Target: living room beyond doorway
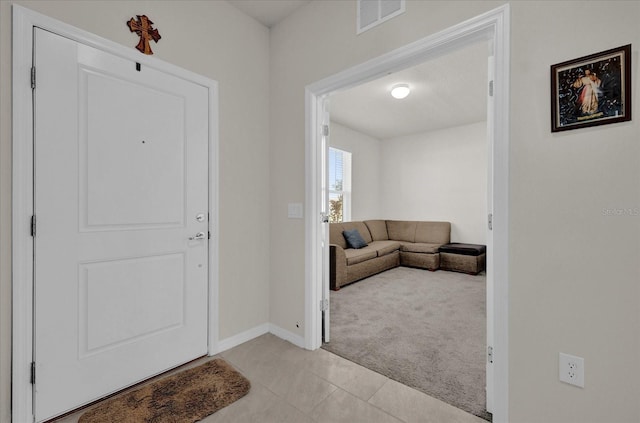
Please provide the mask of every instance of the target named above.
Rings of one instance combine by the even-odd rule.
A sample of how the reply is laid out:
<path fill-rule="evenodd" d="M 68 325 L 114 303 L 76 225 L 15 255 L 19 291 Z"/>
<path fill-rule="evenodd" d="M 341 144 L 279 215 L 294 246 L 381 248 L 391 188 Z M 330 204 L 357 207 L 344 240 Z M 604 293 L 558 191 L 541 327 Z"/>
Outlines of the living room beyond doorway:
<path fill-rule="evenodd" d="M 486 245 L 488 187 L 487 94 L 483 84 L 465 84 L 465 94 L 439 94 L 429 85 L 436 75 L 448 74 L 451 79 L 459 69 L 474 69 L 474 78 L 454 78 L 459 81 L 488 80 L 485 70 L 488 53 L 486 43 L 479 43 L 448 55 L 448 64 L 439 64 L 436 60 L 330 96 L 331 122 L 330 146 L 351 154 L 350 172 L 350 220 L 380 219 L 435 220 L 451 222 L 451 241 Z M 422 269 L 399 267 L 353 283 L 331 294 L 331 339 L 323 348 L 486 419 L 492 419 L 485 406 L 486 315 L 486 271 L 475 276 L 443 271 L 430 272 Z M 392 99 L 383 112 L 377 113 L 374 105 L 393 85 L 413 77 L 409 98 L 413 103 Z M 418 127 L 420 120 L 432 122 L 430 127 Z M 461 319 L 453 326 L 449 311 Z M 453 98 L 467 103 L 467 108 L 457 106 Z M 358 117 L 358 110 L 366 112 L 367 118 Z M 428 100 L 420 99 L 426 92 L 431 96 Z M 447 86 L 447 82 L 433 84 L 439 87 Z"/>

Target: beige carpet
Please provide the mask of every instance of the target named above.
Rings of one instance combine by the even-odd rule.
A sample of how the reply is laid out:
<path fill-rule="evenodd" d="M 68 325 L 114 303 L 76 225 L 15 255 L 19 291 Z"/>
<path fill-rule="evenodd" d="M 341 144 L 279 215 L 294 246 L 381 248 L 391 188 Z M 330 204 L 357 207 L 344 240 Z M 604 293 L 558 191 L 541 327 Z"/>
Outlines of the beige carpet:
<path fill-rule="evenodd" d="M 250 389 L 250 382 L 222 359 L 214 359 L 200 366 L 183 371 L 143 386 L 133 391 L 109 399 L 82 415 L 78 422 L 85 423 L 192 423 L 200 420 L 246 395 Z"/>
<path fill-rule="evenodd" d="M 441 270 L 434 272 L 418 269 L 399 267 L 344 287 L 336 292 L 331 291 L 331 341 L 322 348 L 487 420 L 492 419 L 485 407 L 486 308 L 486 278 L 483 274 L 475 276 Z"/>

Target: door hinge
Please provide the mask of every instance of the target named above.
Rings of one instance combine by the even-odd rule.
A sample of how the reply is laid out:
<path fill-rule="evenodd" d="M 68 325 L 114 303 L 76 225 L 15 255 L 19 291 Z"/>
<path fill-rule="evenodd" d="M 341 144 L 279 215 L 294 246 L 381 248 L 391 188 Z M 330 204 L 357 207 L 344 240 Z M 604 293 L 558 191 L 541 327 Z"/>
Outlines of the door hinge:
<path fill-rule="evenodd" d="M 35 66 L 32 66 L 31 69 L 31 88 L 34 89 L 35 89 L 36 85 L 36 70 Z"/>
<path fill-rule="evenodd" d="M 329 221 L 329 216 L 328 214 L 323 212 L 322 214 L 321 212 L 321 222 L 324 223 L 328 223 Z"/>
<path fill-rule="evenodd" d="M 488 213 L 488 229 L 491 230 L 492 230 L 493 220 L 493 216 L 491 212 L 489 215 Z"/>
<path fill-rule="evenodd" d="M 31 362 L 30 377 L 30 382 L 33 386 L 35 384 L 36 378 L 36 374 L 35 376 L 36 370 L 36 364 L 35 362 Z"/>
<path fill-rule="evenodd" d="M 208 239 L 211 239 L 211 232 L 210 231 L 206 232 L 208 233 Z"/>
<path fill-rule="evenodd" d="M 324 124 L 323 126 L 322 124 L 322 135 L 326 137 L 329 136 L 329 125 Z"/>
<path fill-rule="evenodd" d="M 494 87 L 494 81 L 492 80 L 490 81 L 489 82 L 489 96 L 493 97 Z"/>
<path fill-rule="evenodd" d="M 487 352 L 488 360 L 489 363 L 493 363 L 493 348 L 492 346 L 488 346 Z"/>
<path fill-rule="evenodd" d="M 35 237 L 36 233 L 36 216 L 34 215 L 32 215 L 31 220 L 30 230 L 32 238 L 33 237 Z"/>
<path fill-rule="evenodd" d="M 328 299 L 324 299 L 320 301 L 320 309 L 321 311 L 325 311 L 329 309 L 329 301 Z"/>

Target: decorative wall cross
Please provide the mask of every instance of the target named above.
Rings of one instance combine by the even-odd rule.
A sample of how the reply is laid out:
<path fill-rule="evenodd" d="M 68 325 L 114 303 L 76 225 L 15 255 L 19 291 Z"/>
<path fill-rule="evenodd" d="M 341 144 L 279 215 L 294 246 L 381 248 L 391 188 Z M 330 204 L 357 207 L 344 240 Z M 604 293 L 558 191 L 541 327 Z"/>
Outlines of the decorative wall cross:
<path fill-rule="evenodd" d="M 157 42 L 161 37 L 157 29 L 152 27 L 153 23 L 146 15 L 137 15 L 137 20 L 131 18 L 127 23 L 128 26 L 131 32 L 136 32 L 136 34 L 140 36 L 140 40 L 136 47 L 141 52 L 148 55 L 152 55 L 153 53 L 150 46 L 150 40 Z"/>

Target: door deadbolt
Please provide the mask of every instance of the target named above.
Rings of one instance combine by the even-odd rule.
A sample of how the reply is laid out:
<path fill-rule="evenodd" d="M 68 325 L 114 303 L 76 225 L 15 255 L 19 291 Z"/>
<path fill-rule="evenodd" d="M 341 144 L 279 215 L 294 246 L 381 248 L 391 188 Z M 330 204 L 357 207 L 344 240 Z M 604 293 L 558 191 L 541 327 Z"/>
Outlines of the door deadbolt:
<path fill-rule="evenodd" d="M 205 215 L 202 213 L 196 215 L 196 221 L 201 222 L 203 222 L 205 219 Z"/>

